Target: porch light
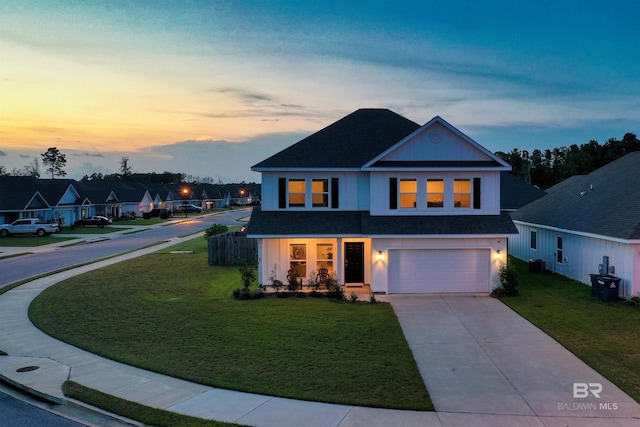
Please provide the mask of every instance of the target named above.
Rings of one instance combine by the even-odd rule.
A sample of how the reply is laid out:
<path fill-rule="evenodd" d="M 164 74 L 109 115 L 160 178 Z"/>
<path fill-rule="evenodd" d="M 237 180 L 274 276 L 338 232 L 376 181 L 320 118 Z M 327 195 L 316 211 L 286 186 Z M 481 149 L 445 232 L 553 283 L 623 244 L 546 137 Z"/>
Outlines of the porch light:
<path fill-rule="evenodd" d="M 378 251 L 376 259 L 378 260 L 376 261 L 383 261 L 384 258 L 383 253 L 382 251 Z"/>
<path fill-rule="evenodd" d="M 498 250 L 500 249 L 496 250 L 495 257 L 496 260 L 500 260 L 502 259 L 502 255 L 500 250 Z"/>

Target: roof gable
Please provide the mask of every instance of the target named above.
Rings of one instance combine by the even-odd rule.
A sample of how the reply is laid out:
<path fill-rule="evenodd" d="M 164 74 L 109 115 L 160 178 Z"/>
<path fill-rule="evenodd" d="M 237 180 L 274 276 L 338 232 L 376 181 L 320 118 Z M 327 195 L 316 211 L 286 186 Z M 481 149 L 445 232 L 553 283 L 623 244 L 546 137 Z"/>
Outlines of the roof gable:
<path fill-rule="evenodd" d="M 387 109 L 360 109 L 261 162 L 252 167 L 253 171 L 276 170 L 344 169 L 358 169 L 373 158 L 420 127 L 417 123 L 411 121 Z"/>
<path fill-rule="evenodd" d="M 443 119 L 437 116 L 421 127 L 369 161 L 364 168 L 398 167 L 435 168 L 492 168 L 500 170 L 510 170 L 511 168 L 508 164 L 451 125 Z"/>

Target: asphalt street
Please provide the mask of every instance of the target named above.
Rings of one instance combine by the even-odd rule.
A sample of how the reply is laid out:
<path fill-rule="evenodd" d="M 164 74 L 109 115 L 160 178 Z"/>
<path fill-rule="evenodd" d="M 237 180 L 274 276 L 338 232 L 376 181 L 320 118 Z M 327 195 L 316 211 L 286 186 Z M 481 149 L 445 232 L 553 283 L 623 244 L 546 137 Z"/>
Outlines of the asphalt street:
<path fill-rule="evenodd" d="M 0 288 L 11 283 L 31 277 L 126 252 L 169 240 L 179 236 L 183 236 L 202 231 L 216 223 L 226 225 L 236 225 L 240 224 L 237 220 L 250 215 L 250 209 L 238 209 L 213 215 L 200 215 L 174 219 L 180 221 L 172 225 L 149 228 L 141 232 L 110 238 L 108 234 L 102 235 L 93 235 L 93 239 L 104 238 L 95 242 L 65 247 L 56 247 L 48 249 L 34 248 L 34 253 L 27 255 L 7 258 L 0 261 Z M 57 237 L 51 236 L 52 241 Z M 125 221 L 121 225 L 128 225 Z M 21 237 L 27 239 L 31 237 Z"/>

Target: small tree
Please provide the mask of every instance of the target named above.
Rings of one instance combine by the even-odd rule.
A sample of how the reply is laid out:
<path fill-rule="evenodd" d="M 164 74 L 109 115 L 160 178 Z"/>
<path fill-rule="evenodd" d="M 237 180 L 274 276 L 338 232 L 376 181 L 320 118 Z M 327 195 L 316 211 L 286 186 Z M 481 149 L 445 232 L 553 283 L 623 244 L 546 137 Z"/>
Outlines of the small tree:
<path fill-rule="evenodd" d="M 213 224 L 205 230 L 205 238 L 216 235 L 224 233 L 228 231 L 228 227 L 224 225 L 220 224 Z"/>
<path fill-rule="evenodd" d="M 121 161 L 120 170 L 121 175 L 125 177 L 132 175 L 132 169 L 128 157 L 122 157 Z"/>
<path fill-rule="evenodd" d="M 51 178 L 54 179 L 56 175 L 59 176 L 66 176 L 66 171 L 62 170 L 66 164 L 66 156 L 62 153 L 55 147 L 50 147 L 46 152 L 41 154 L 43 160 L 43 164 L 45 165 L 47 172 L 51 173 Z"/>

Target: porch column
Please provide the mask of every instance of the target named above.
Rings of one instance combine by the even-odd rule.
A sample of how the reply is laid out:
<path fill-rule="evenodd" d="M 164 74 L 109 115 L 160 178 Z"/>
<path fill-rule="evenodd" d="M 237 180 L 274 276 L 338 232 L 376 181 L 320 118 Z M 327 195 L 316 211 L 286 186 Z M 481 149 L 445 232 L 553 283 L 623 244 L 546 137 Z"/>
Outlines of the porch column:
<path fill-rule="evenodd" d="M 343 243 L 342 238 L 337 238 L 337 244 L 335 262 L 334 268 L 336 273 L 336 279 L 340 284 L 344 284 L 344 271 L 343 265 L 344 267 L 343 250 Z"/>

